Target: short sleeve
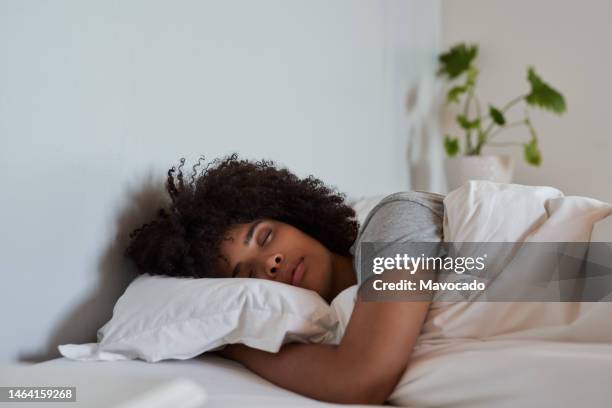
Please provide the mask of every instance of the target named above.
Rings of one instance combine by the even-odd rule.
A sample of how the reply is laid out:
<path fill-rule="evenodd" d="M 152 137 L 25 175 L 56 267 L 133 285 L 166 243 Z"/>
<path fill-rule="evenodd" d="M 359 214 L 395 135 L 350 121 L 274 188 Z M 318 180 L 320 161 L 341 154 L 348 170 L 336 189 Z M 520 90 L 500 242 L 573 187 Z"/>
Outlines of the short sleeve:
<path fill-rule="evenodd" d="M 412 242 L 417 243 L 438 243 L 443 241 L 443 230 L 442 226 L 444 210 L 443 203 L 444 196 L 432 193 L 412 191 L 394 193 L 386 197 L 376 206 L 368 214 L 350 251 L 353 256 L 353 265 L 359 285 L 370 277 L 367 272 L 361 272 L 361 243 L 368 242 L 395 244 Z M 424 245 L 419 251 L 419 255 L 424 251 L 426 256 L 439 256 L 439 245 Z M 387 256 L 383 253 L 385 246 L 381 244 L 380 256 Z"/>

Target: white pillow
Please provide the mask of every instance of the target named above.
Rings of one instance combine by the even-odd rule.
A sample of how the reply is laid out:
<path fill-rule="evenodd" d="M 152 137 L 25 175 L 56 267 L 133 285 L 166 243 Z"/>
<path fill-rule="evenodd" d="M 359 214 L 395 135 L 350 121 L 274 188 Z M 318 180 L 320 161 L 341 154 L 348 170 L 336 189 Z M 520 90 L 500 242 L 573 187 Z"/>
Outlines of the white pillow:
<path fill-rule="evenodd" d="M 168 359 L 189 359 L 204 352 L 222 348 L 225 344 L 240 343 L 269 352 L 277 352 L 283 344 L 291 342 L 339 343 L 350 318 L 357 286 L 348 288 L 329 304 L 314 291 L 266 280 L 242 278 L 179 278 L 144 274 L 138 277 L 131 283 L 115 305 L 111 320 L 98 330 L 97 343 L 59 345 L 58 349 L 64 357 L 85 361 L 90 360 L 111 361 L 137 358 L 152 362 Z M 347 203 L 354 208 L 361 224 L 370 211 L 385 195 L 362 197 Z"/>
<path fill-rule="evenodd" d="M 456 242 L 589 242 L 594 223 L 612 216 L 612 205 L 592 198 L 572 196 L 564 196 L 562 192 L 552 187 L 508 184 L 472 180 L 445 196 L 444 235 L 446 241 Z M 439 344 L 467 339 L 502 339 L 513 340 L 534 339 L 554 341 L 612 341 L 612 327 L 609 323 L 609 318 L 612 313 L 612 302 L 491 302 L 477 301 L 473 302 L 437 302 L 431 306 L 423 327 L 420 340 Z M 547 270 L 536 265 L 521 271 L 532 277 Z M 514 272 L 521 272 L 520 268 L 509 268 L 505 276 L 516 279 Z M 592 251 L 588 251 L 587 257 L 596 256 Z M 462 256 L 472 255 L 463 250 Z M 583 256 L 575 253 L 575 260 Z"/>
<path fill-rule="evenodd" d="M 336 343 L 338 319 L 329 304 L 314 291 L 268 280 L 243 278 L 179 278 L 144 274 L 139 276 L 131 283 L 115 305 L 111 320 L 98 330 L 98 343 L 60 345 L 58 349 L 64 357 L 79 360 L 113 360 L 140 359 L 152 362 L 168 359 L 189 359 L 207 351 L 218 349 L 226 344 L 239 343 L 270 352 L 277 352 L 284 343 L 293 342 Z"/>
<path fill-rule="evenodd" d="M 448 194 L 444 199 L 445 211 L 443 228 L 445 240 L 451 242 L 516 242 L 529 241 L 552 242 L 589 242 L 594 224 L 612 214 L 612 204 L 586 197 L 574 196 L 566 196 L 559 190 L 553 187 L 498 183 L 481 180 L 471 180 Z"/>

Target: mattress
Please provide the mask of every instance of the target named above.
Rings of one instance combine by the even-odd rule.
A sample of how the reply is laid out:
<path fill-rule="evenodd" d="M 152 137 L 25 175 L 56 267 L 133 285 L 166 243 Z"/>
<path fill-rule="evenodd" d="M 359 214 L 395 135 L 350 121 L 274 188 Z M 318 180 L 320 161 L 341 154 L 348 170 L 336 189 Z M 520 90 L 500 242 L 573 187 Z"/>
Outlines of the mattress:
<path fill-rule="evenodd" d="M 612 343 L 579 343 L 552 341 L 512 340 L 483 341 L 474 339 L 463 339 L 459 341 L 427 342 L 421 343 L 415 352 L 409 367 L 389 399 L 391 405 L 418 408 L 430 407 L 447 408 L 502 408 L 555 406 L 559 408 L 572 408 L 583 406 L 607 408 L 612 406 L 612 387 L 608 386 L 612 374 Z M 202 355 L 190 360 L 166 360 L 152 364 L 141 360 L 130 360 L 111 362 L 84 362 L 60 358 L 37 364 L 56 367 L 82 365 L 95 366 L 96 371 L 135 378 L 139 375 L 191 380 L 205 387 L 209 399 L 202 407 L 346 407 L 347 405 L 325 403 L 302 396 L 279 387 L 253 373 L 238 363 L 212 355 Z"/>
<path fill-rule="evenodd" d="M 393 405 L 406 407 L 469 408 L 536 408 L 549 407 L 564 408 L 589 407 L 608 408 L 612 406 L 612 388 L 609 383 L 612 376 L 612 343 L 585 343 L 554 341 L 516 340 L 485 340 L 467 339 L 450 339 L 423 343 L 415 353 L 407 370 L 388 401 Z"/>
<path fill-rule="evenodd" d="M 206 408 L 221 407 L 343 407 L 351 406 L 358 407 L 361 405 L 332 404 L 314 400 L 284 389 L 271 383 L 247 369 L 239 363 L 213 355 L 203 355 L 187 360 L 165 360 L 154 364 L 139 360 L 131 360 L 111 362 L 90 362 L 76 361 L 64 358 L 59 358 L 36 364 L 38 366 L 56 366 L 54 367 L 81 365 L 95 365 L 100 372 L 104 372 L 153 376 L 157 375 L 167 377 L 186 378 L 196 382 L 204 387 L 208 395 L 208 401 L 202 406 Z"/>

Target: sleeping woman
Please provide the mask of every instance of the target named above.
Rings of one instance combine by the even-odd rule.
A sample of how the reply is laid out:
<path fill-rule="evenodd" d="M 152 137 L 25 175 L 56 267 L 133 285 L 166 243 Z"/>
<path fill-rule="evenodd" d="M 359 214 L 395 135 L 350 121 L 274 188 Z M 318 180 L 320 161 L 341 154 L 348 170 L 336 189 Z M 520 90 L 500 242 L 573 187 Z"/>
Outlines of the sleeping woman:
<path fill-rule="evenodd" d="M 182 164 L 169 170 L 166 187 L 172 201 L 168 210 L 160 209 L 156 218 L 133 232 L 126 254 L 136 265 L 138 272 L 181 277 L 210 277 L 267 279 L 315 291 L 328 302 L 349 286 L 364 284 L 356 266 L 361 241 L 398 242 L 438 242 L 442 241 L 443 196 L 424 192 L 400 192 L 387 196 L 372 209 L 360 228 L 353 209 L 345 201 L 345 196 L 311 175 L 303 179 L 270 161 L 247 161 L 234 154 L 210 163 L 197 174 L 201 160 L 195 165 L 189 182 L 183 179 Z M 360 293 L 340 345 L 288 343 L 275 354 L 238 344 L 230 345 L 216 353 L 238 362 L 275 384 L 303 395 L 320 400 L 341 403 L 382 404 L 391 394 L 409 363 L 412 350 L 419 335 L 431 301 L 366 301 Z"/>

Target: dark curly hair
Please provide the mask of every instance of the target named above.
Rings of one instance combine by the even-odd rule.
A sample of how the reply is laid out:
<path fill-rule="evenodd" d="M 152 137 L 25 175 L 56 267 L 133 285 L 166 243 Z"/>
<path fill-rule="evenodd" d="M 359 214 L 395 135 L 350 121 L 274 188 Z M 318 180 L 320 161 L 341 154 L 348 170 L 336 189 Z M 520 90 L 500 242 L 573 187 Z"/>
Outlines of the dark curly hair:
<path fill-rule="evenodd" d="M 168 209 L 160 208 L 155 219 L 134 230 L 129 236 L 131 240 L 124 254 L 135 263 L 138 273 L 144 274 L 202 278 L 215 276 L 214 266 L 220 254 L 220 245 L 224 235 L 234 224 L 247 223 L 260 218 L 269 218 L 292 225 L 320 242 L 332 252 L 342 255 L 349 255 L 349 249 L 356 238 L 359 227 L 354 210 L 345 203 L 345 195 L 327 186 L 320 180 L 311 175 L 301 179 L 285 168 L 278 168 L 272 160 L 264 160 L 253 162 L 238 158 L 237 152 L 223 158 L 218 158 L 207 164 L 196 178 L 198 167 L 204 159 L 202 155 L 193 169 L 189 184 L 184 182 L 182 168 L 186 160 L 181 157 L 175 181 L 175 166 L 168 170 L 166 188 L 172 201 Z"/>

